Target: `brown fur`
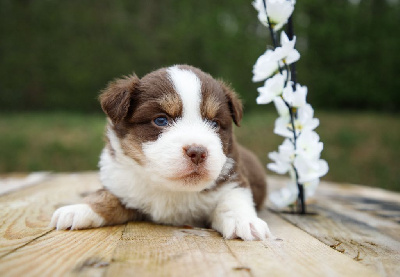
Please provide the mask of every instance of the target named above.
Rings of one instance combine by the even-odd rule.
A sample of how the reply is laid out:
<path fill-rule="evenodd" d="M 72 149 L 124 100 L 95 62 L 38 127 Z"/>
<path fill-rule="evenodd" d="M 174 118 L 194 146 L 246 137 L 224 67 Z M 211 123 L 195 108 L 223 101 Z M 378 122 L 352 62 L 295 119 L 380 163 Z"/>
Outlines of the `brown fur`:
<path fill-rule="evenodd" d="M 94 212 L 95 212 L 101 216 L 107 221 L 107 225 L 122 224 L 131 221 L 139 220 L 143 219 L 143 215 L 136 210 L 130 209 L 126 209 L 121 203 L 118 198 L 111 193 L 105 189 L 101 189 L 86 197 L 84 200 L 86 204 L 90 205 Z"/>
<path fill-rule="evenodd" d="M 122 121 L 126 117 L 130 105 L 130 101 L 133 93 L 139 81 L 138 77 L 135 75 L 132 75 L 110 82 L 106 89 L 102 93 L 99 98 L 103 110 L 113 122 L 117 123 Z"/>
<path fill-rule="evenodd" d="M 219 109 L 220 107 L 220 105 L 218 101 L 215 97 L 211 96 L 210 96 L 204 100 L 201 106 L 201 114 L 204 118 L 208 118 L 212 119 L 216 117 Z"/>
<path fill-rule="evenodd" d="M 158 102 L 161 107 L 170 117 L 175 118 L 182 114 L 182 105 L 181 100 L 178 96 L 177 94 L 166 94 L 161 97 L 158 101 Z"/>
<path fill-rule="evenodd" d="M 240 168 L 244 176 L 249 184 L 252 191 L 253 199 L 257 210 L 260 210 L 263 206 L 265 200 L 267 184 L 266 183 L 266 176 L 265 171 L 263 167 L 260 163 L 257 157 L 251 152 L 242 146 L 238 144 L 239 153 L 240 161 Z"/>
<path fill-rule="evenodd" d="M 228 100 L 229 110 L 231 114 L 232 118 L 234 122 L 237 126 L 240 126 L 240 122 L 242 118 L 243 114 L 243 107 L 241 102 L 232 88 L 228 85 L 222 81 L 219 81 L 220 84 Z"/>
<path fill-rule="evenodd" d="M 125 154 L 141 164 L 146 161 L 141 147 L 142 143 L 156 140 L 163 131 L 162 127 L 155 126 L 153 121 L 157 116 L 166 115 L 170 121 L 182 116 L 183 107 L 179 96 L 168 78 L 166 68 L 162 68 L 147 75 L 140 80 L 134 75 L 110 83 L 100 97 L 102 108 L 111 120 L 112 126 L 120 140 L 121 146 Z M 262 207 L 266 193 L 265 171 L 263 167 L 252 153 L 236 143 L 232 131 L 232 121 L 239 127 L 243 112 L 242 103 L 230 86 L 219 80 L 216 80 L 209 75 L 194 67 L 184 65 L 178 67 L 194 72 L 200 80 L 202 85 L 201 89 L 202 93 L 201 114 L 204 119 L 217 121 L 220 125 L 218 133 L 223 145 L 223 150 L 226 155 L 236 161 L 230 173 L 225 176 L 220 176 L 216 183 L 216 187 L 210 190 L 204 191 L 204 193 L 211 193 L 228 182 L 238 181 L 241 187 L 247 187 L 251 188 L 255 205 L 258 210 Z M 94 210 L 107 220 L 114 222 L 108 224 L 118 224 L 139 216 L 137 211 L 125 209 L 118 199 L 106 190 L 100 190 L 95 195 L 91 196 L 87 200 Z M 114 150 L 108 141 L 108 148 L 112 155 Z M 238 173 L 236 179 L 232 179 L 233 173 Z"/>
<path fill-rule="evenodd" d="M 166 78 L 166 72 L 158 70 L 147 75 L 140 80 L 135 76 L 126 77 L 111 82 L 99 97 L 103 110 L 111 120 L 111 126 L 115 131 L 120 140 L 122 148 L 125 154 L 133 159 L 140 164 L 143 164 L 145 160 L 141 146 L 142 142 L 156 140 L 161 131 L 150 124 L 156 115 L 166 113 L 171 117 L 177 117 L 181 115 L 182 111 L 182 105 L 178 96 L 170 93 L 174 91 L 172 85 Z"/>
<path fill-rule="evenodd" d="M 228 182 L 235 181 L 239 182 L 240 187 L 246 188 L 250 188 L 252 192 L 253 201 L 257 210 L 261 210 L 264 204 L 267 192 L 266 173 L 264 168 L 261 164 L 257 157 L 250 151 L 238 143 L 233 138 L 232 143 L 232 151 L 230 157 L 234 159 L 236 162 L 228 175 L 229 176 L 222 176 L 217 180 L 216 185 L 211 191 L 218 189 L 226 183 Z M 238 173 L 237 180 L 233 180 L 233 179 L 229 177 L 234 172 Z"/>

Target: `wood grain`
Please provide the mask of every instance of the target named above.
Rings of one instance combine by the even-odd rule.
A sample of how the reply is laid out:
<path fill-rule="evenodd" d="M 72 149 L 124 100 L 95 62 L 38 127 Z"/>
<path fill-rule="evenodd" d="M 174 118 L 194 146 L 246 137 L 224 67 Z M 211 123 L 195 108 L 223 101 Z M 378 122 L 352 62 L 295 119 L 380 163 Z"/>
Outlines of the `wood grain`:
<path fill-rule="evenodd" d="M 376 272 L 369 269 L 342 254 L 337 252 L 278 216 L 265 210 L 260 215 L 268 221 L 270 226 L 282 239 L 276 240 L 245 242 L 238 240 L 225 240 L 215 231 L 204 229 L 182 229 L 145 223 L 130 223 L 120 243 L 116 249 L 114 260 L 107 271 L 107 276 L 123 276 L 133 272 L 141 276 L 261 276 L 291 276 L 295 273 L 301 276 L 379 276 Z"/>
<path fill-rule="evenodd" d="M 188 229 L 144 223 L 129 223 L 127 228 L 116 250 L 114 258 L 114 262 L 107 271 L 107 276 L 125 276 L 133 272 L 139 276 L 248 276 L 248 272 L 240 269 L 244 267 L 232 254 L 222 238 L 217 232 L 207 229 Z"/>
<path fill-rule="evenodd" d="M 376 271 L 382 276 L 400 276 L 400 224 L 396 223 L 400 208 L 400 198 L 399 194 L 378 189 L 349 185 L 338 185 L 323 183 L 319 188 L 313 202 L 308 205 L 308 209 L 311 214 L 303 216 L 284 212 L 279 215 L 335 250 Z M 270 178 L 270 185 L 275 186 L 282 185 L 286 180 L 278 178 Z"/>
<path fill-rule="evenodd" d="M 158 225 L 144 222 L 132 222 L 125 225 L 78 231 L 55 231 L 47 228 L 52 213 L 58 206 L 80 202 L 84 195 L 99 188 L 100 184 L 96 173 L 85 173 L 81 174 L 55 174 L 45 182 L 4 195 L 0 197 L 0 276 L 58 276 L 62 275 L 79 276 L 257 276 L 379 276 L 397 276 L 395 262 L 398 256 L 396 234 L 391 235 L 382 231 L 388 226 L 397 226 L 392 216 L 387 226 L 380 223 L 368 224 L 362 221 L 355 221 L 348 213 L 356 210 L 361 214 L 366 213 L 365 208 L 349 204 L 345 197 L 340 205 L 346 206 L 347 211 L 334 206 L 313 203 L 318 210 L 318 216 L 301 216 L 286 214 L 276 214 L 267 210 L 261 211 L 260 216 L 268 222 L 271 229 L 281 240 L 270 239 L 266 241 L 244 242 L 240 240 L 225 240 L 216 232 L 210 229 L 184 228 Z M 328 185 L 326 190 L 320 190 L 326 199 L 332 196 L 349 195 L 339 191 L 335 191 Z M 367 242 L 374 243 L 372 250 L 367 250 Z M 368 213 L 384 222 L 384 217 Z M 338 243 L 339 239 L 344 242 L 335 246 L 330 243 Z M 354 256 L 361 249 L 359 257 Z M 382 213 L 388 207 L 382 207 Z M 392 197 L 390 201 L 398 201 Z M 340 203 L 340 199 L 333 202 Z"/>
<path fill-rule="evenodd" d="M 226 242 L 238 259 L 246 266 L 250 268 L 253 276 L 269 276 L 370 276 L 379 276 L 376 272 L 367 268 L 344 255 L 335 251 L 318 240 L 284 220 L 276 214 L 264 210 L 259 215 L 269 224 L 271 231 L 279 237 L 279 240 L 268 240 L 265 242 L 244 242 L 236 240 Z"/>
<path fill-rule="evenodd" d="M 53 231 L 39 238 L 9 254 L 0 260 L 0 276 L 59 276 L 68 275 L 91 276 L 102 276 L 105 269 L 112 262 L 112 255 L 125 227 L 123 226 L 115 226 L 111 227 L 77 231 Z"/>
<path fill-rule="evenodd" d="M 0 257 L 4 256 L 18 248 L 51 231 L 48 227 L 50 218 L 56 208 L 63 205 L 80 202 L 82 198 L 81 194 L 89 191 L 93 191 L 99 188 L 100 184 L 97 179 L 97 175 L 92 173 L 85 174 L 63 174 L 55 175 L 44 182 L 40 184 L 22 189 L 21 191 L 9 193 L 0 197 Z"/>

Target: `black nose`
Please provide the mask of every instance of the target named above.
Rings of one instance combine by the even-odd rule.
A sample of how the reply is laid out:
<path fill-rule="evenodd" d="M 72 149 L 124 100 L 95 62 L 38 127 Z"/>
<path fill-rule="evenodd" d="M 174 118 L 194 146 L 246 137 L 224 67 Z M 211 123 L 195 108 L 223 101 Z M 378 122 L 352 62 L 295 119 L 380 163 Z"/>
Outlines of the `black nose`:
<path fill-rule="evenodd" d="M 206 148 L 202 146 L 192 145 L 184 148 L 185 151 L 187 156 L 190 157 L 190 158 L 193 163 L 197 165 L 202 163 L 203 162 L 204 162 L 207 157 L 207 152 Z"/>

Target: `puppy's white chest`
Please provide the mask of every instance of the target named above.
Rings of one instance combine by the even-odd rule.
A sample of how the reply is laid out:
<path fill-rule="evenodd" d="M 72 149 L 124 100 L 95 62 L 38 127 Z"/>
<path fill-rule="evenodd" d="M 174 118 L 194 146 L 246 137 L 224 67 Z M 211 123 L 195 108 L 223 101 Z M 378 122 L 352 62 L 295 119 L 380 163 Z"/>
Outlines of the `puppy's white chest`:
<path fill-rule="evenodd" d="M 201 226 L 210 221 L 210 217 L 217 204 L 221 194 L 219 191 L 207 192 L 183 192 L 161 191 L 140 191 L 142 192 L 133 196 L 124 198 L 123 201 L 126 207 L 138 209 L 150 216 L 152 221 L 159 223 L 175 225 L 186 225 Z"/>

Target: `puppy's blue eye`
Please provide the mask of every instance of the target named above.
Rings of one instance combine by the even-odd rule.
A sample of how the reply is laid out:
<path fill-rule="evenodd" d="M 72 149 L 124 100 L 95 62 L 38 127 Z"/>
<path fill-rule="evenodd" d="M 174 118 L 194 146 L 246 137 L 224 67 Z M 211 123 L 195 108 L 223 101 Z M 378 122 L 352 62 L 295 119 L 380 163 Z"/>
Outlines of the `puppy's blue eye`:
<path fill-rule="evenodd" d="M 161 117 L 163 116 L 159 117 L 158 117 L 154 119 L 154 123 L 158 126 L 163 127 L 168 125 L 168 119 L 165 117 Z"/>
<path fill-rule="evenodd" d="M 210 126 L 215 129 L 218 129 L 219 127 L 219 123 L 216 121 L 210 121 Z"/>

